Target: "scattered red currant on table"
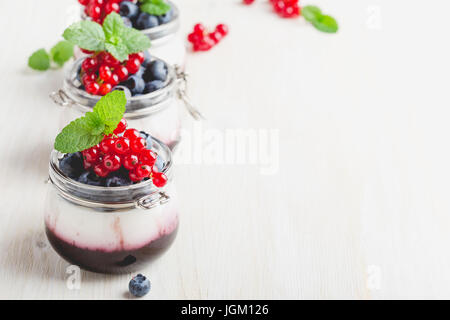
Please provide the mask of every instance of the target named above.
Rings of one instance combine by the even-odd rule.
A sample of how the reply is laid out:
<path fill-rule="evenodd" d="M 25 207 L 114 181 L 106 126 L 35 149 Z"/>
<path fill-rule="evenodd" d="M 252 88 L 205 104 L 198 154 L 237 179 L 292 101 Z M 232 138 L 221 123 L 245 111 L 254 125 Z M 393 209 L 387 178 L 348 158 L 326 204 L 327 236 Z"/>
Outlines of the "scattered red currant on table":
<path fill-rule="evenodd" d="M 187 39 L 192 45 L 193 51 L 207 51 L 220 42 L 228 33 L 228 28 L 225 24 L 221 24 L 217 25 L 213 31 L 209 32 L 206 29 L 201 23 L 196 23 L 198 24 L 194 25 L 193 32 L 188 35 Z"/>

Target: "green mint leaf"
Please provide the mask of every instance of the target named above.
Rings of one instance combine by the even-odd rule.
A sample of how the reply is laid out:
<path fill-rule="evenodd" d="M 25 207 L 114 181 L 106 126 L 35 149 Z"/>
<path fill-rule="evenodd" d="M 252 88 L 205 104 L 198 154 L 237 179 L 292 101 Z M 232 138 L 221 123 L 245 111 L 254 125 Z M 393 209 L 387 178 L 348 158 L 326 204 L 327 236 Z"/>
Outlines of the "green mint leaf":
<path fill-rule="evenodd" d="M 64 31 L 63 36 L 66 40 L 84 49 L 94 51 L 103 51 L 105 47 L 105 34 L 101 26 L 95 22 L 89 21 L 81 21 L 73 24 Z"/>
<path fill-rule="evenodd" d="M 322 15 L 319 19 L 312 22 L 313 26 L 320 31 L 328 33 L 336 33 L 338 30 L 338 25 L 336 21 L 333 17 L 326 15 Z"/>
<path fill-rule="evenodd" d="M 35 70 L 44 71 L 49 69 L 50 67 L 50 58 L 48 54 L 45 49 L 39 49 L 30 56 L 28 60 L 28 66 L 33 69 Z"/>
<path fill-rule="evenodd" d="M 141 11 L 145 12 L 151 15 L 155 15 L 158 16 L 163 15 L 168 12 L 171 8 L 171 6 L 163 0 L 143 0 L 142 3 L 140 7 Z"/>
<path fill-rule="evenodd" d="M 121 62 L 128 59 L 129 53 L 126 46 L 121 41 L 120 43 L 116 45 L 108 43 L 105 44 L 105 47 L 108 52 L 112 54 L 115 58 Z"/>
<path fill-rule="evenodd" d="M 100 116 L 100 115 L 94 112 L 89 112 L 85 114 L 85 118 L 86 124 L 89 128 L 90 133 L 93 135 L 98 135 L 103 133 L 105 129 L 105 124 L 103 120 Z"/>
<path fill-rule="evenodd" d="M 95 134 L 90 126 L 89 122 L 86 117 L 82 117 L 77 119 L 73 121 L 63 129 L 59 135 L 55 138 L 54 148 L 59 151 L 65 153 L 72 153 L 85 150 L 101 142 L 104 136 L 102 133 L 98 134 Z"/>
<path fill-rule="evenodd" d="M 106 39 L 107 43 L 108 42 L 114 43 L 114 39 L 117 38 L 121 38 L 123 30 L 125 29 L 125 26 L 123 20 L 120 15 L 114 12 L 111 12 L 105 19 L 103 23 L 103 29 Z"/>
<path fill-rule="evenodd" d="M 127 48 L 127 50 L 129 54 L 136 53 L 149 49 L 151 45 L 150 39 L 145 35 L 139 31 L 135 29 L 131 28 L 126 28 L 123 33 L 124 44 Z"/>
<path fill-rule="evenodd" d="M 113 91 L 108 94 L 100 99 L 94 107 L 93 112 L 96 113 L 105 125 L 104 134 L 108 135 L 113 133 L 122 118 L 126 108 L 126 103 L 127 103 L 124 91 Z"/>
<path fill-rule="evenodd" d="M 322 13 L 320 9 L 316 6 L 313 6 L 309 5 L 302 8 L 301 11 L 302 16 L 308 21 L 311 22 L 319 20 L 319 19 L 322 15 Z"/>
<path fill-rule="evenodd" d="M 71 42 L 67 41 L 59 41 L 50 51 L 50 55 L 52 60 L 60 66 L 63 66 L 66 61 L 70 60 L 73 56 L 73 50 L 74 46 Z"/>

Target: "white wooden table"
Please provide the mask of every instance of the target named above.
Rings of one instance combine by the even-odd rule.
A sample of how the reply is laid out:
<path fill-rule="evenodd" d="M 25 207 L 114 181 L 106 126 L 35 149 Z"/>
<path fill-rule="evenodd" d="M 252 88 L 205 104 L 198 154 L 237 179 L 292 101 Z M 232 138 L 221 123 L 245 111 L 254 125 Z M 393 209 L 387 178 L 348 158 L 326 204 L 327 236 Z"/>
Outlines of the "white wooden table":
<path fill-rule="evenodd" d="M 448 92 L 449 56 L 447 17 L 450 3 L 444 1 L 364 0 L 305 0 L 302 4 L 317 4 L 339 20 L 341 28 L 337 35 L 321 34 L 300 20 L 283 20 L 271 13 L 266 1 L 260 0 L 250 7 L 242 6 L 239 0 L 184 0 L 178 1 L 182 14 L 182 34 L 186 34 L 195 22 L 201 21 L 211 25 L 224 21 L 231 27 L 230 35 L 219 46 L 204 54 L 189 54 L 190 95 L 208 117 L 197 142 L 205 153 L 198 162 L 180 161 L 176 169 L 176 182 L 182 206 L 182 222 L 176 243 L 166 255 L 142 272 L 151 279 L 153 287 L 147 299 L 280 298 L 346 298 L 367 299 L 390 298 L 450 298 L 450 147 L 450 117 Z M 26 62 L 31 51 L 54 44 L 73 15 L 76 0 L 0 1 L 0 26 L 2 31 L 0 93 L 2 117 L 0 128 L 0 298 L 61 299 L 128 299 L 127 286 L 131 275 L 111 276 L 82 272 L 81 289 L 71 291 L 67 286 L 66 262 L 57 255 L 48 244 L 43 233 L 43 207 L 46 190 L 47 161 L 58 126 L 59 112 L 47 95 L 62 84 L 62 71 L 36 73 L 27 69 Z M 226 132 L 236 133 L 240 129 L 251 133 L 270 132 L 279 144 L 270 144 L 263 139 L 257 141 L 280 163 L 273 175 L 261 175 L 261 156 L 257 155 L 256 164 L 212 164 L 205 155 L 210 137 L 224 137 Z M 237 145 L 222 148 L 227 155 L 237 150 Z"/>

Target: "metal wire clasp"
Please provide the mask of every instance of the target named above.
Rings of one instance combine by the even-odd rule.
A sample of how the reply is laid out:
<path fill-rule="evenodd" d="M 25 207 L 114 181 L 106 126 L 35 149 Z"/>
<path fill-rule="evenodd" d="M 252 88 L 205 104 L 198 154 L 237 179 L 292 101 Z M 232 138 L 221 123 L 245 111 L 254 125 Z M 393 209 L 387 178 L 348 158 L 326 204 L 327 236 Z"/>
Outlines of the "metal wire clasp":
<path fill-rule="evenodd" d="M 64 107 L 68 107 L 74 104 L 75 103 L 67 94 L 63 89 L 60 89 L 60 90 L 53 92 L 50 94 L 50 98 L 54 101 L 53 102 L 59 105 Z"/>
<path fill-rule="evenodd" d="M 149 195 L 143 197 L 136 201 L 136 207 L 140 209 L 144 209 L 147 210 L 152 209 L 160 205 L 162 205 L 166 203 L 170 200 L 170 198 L 166 193 L 159 191 L 155 192 L 154 192 Z"/>
<path fill-rule="evenodd" d="M 175 65 L 175 70 L 177 78 L 178 86 L 178 96 L 184 103 L 189 114 L 196 120 L 206 119 L 203 116 L 200 112 L 189 99 L 186 92 L 188 74 L 187 73 L 183 71 L 181 67 L 177 65 Z"/>

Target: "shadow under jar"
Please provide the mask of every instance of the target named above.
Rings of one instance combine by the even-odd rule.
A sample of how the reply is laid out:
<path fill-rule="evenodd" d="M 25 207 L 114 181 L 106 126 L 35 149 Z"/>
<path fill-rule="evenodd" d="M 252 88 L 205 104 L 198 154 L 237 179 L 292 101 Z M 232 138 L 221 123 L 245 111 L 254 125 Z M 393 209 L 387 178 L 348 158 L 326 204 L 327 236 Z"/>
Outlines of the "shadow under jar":
<path fill-rule="evenodd" d="M 186 58 L 186 51 L 185 42 L 178 32 L 180 28 L 180 12 L 177 6 L 172 1 L 167 1 L 171 6 L 172 14 L 172 18 L 170 21 L 148 29 L 139 30 L 151 40 L 151 47 L 150 49 L 152 54 L 161 58 L 173 65 L 177 65 L 184 69 Z M 84 11 L 84 7 L 81 8 L 81 17 L 84 21 L 90 19 Z M 83 55 L 80 50 L 76 55 L 78 57 Z"/>
<path fill-rule="evenodd" d="M 164 159 L 165 165 L 162 171 L 170 178 L 167 184 L 163 189 L 156 188 L 150 180 L 123 187 L 102 187 L 83 184 L 69 178 L 59 169 L 59 160 L 63 155 L 56 151 L 52 151 L 49 168 L 49 185 L 45 207 L 45 228 L 48 239 L 52 246 L 58 254 L 70 263 L 90 271 L 105 273 L 125 273 L 137 271 L 158 257 L 170 247 L 176 237 L 179 221 L 179 215 L 175 191 L 172 181 L 171 170 L 172 164 L 171 153 L 167 146 L 154 139 L 154 150 Z"/>
<path fill-rule="evenodd" d="M 127 96 L 127 104 L 124 116 L 130 127 L 145 131 L 160 140 L 172 150 L 179 143 L 183 119 L 185 114 L 184 110 L 180 110 L 185 106 L 190 114 L 193 118 L 198 120 L 203 117 L 190 102 L 186 94 L 186 75 L 181 69 L 172 66 L 164 61 L 168 69 L 168 75 L 164 87 L 151 93 L 134 96 Z M 95 105 L 102 97 L 97 95 L 92 95 L 86 92 L 83 88 L 79 78 L 79 74 L 82 62 L 84 58 L 75 61 L 67 72 L 62 89 L 51 94 L 53 101 L 66 109 L 62 112 L 60 124 L 61 129 L 66 125 L 83 114 L 91 111 Z"/>

